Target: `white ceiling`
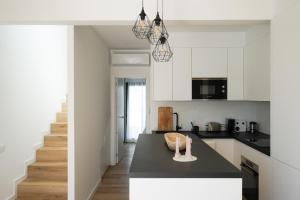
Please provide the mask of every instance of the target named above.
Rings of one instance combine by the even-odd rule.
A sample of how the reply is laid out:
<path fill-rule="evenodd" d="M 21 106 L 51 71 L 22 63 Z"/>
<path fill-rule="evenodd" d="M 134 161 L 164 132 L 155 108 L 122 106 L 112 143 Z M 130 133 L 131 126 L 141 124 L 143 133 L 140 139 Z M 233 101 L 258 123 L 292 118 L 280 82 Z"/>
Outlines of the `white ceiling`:
<path fill-rule="evenodd" d="M 132 26 L 128 26 L 124 25 L 125 26 L 95 26 L 93 27 L 96 31 L 102 38 L 108 46 L 109 48 L 114 49 L 148 49 L 151 47 L 150 46 L 147 40 L 137 39 L 134 35 L 132 31 Z"/>
<path fill-rule="evenodd" d="M 169 32 L 243 32 L 255 25 L 259 24 L 263 24 L 270 23 L 267 21 L 215 21 L 173 21 L 171 22 L 167 22 L 166 26 Z M 110 49 L 149 49 L 150 46 L 147 40 L 138 39 L 133 35 L 132 30 L 132 25 L 100 25 L 98 26 L 92 26 L 96 31 L 106 43 Z"/>

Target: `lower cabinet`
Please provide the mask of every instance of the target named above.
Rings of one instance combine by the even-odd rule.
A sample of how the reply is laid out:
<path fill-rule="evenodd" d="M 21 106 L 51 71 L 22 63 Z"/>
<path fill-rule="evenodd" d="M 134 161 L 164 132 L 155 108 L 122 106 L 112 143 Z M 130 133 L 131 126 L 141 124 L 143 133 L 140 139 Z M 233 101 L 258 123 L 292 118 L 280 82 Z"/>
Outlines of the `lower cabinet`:
<path fill-rule="evenodd" d="M 271 196 L 272 188 L 272 162 L 270 157 L 246 145 L 238 141 L 235 141 L 234 146 L 234 162 L 237 167 L 240 168 L 241 158 L 241 156 L 243 156 L 255 163 L 259 166 L 259 200 L 272 200 Z"/>
<path fill-rule="evenodd" d="M 203 141 L 209 145 L 210 146 L 227 160 L 234 164 L 234 139 L 204 139 Z"/>
<path fill-rule="evenodd" d="M 203 139 L 203 141 L 211 147 L 222 156 L 231 163 L 239 169 L 240 169 L 241 160 L 241 156 L 243 156 L 255 163 L 259 166 L 259 200 L 272 200 L 271 196 L 272 182 L 272 162 L 270 157 L 244 144 L 234 139 Z"/>

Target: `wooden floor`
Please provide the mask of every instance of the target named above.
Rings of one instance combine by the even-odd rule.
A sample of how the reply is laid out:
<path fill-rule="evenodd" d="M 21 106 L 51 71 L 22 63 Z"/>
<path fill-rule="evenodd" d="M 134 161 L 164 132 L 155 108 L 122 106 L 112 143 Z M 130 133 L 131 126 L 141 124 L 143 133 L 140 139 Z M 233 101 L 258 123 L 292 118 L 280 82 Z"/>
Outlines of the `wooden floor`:
<path fill-rule="evenodd" d="M 134 151 L 135 145 L 133 144 L 126 144 L 125 147 L 125 154 L 121 161 L 115 166 L 112 166 L 108 168 L 104 175 L 101 183 L 97 190 L 93 199 L 96 200 L 129 200 L 129 169 Z"/>

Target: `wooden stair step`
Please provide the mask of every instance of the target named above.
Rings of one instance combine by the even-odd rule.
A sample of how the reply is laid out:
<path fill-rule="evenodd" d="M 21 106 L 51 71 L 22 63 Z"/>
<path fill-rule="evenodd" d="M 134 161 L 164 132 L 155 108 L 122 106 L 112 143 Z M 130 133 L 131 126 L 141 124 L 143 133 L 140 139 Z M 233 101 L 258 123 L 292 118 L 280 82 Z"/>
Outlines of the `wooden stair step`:
<path fill-rule="evenodd" d="M 59 112 L 57 113 L 56 114 L 56 122 L 67 122 L 68 120 L 68 113 L 66 112 Z"/>
<path fill-rule="evenodd" d="M 68 138 L 66 134 L 53 134 L 49 135 L 46 135 L 44 138 L 44 143 L 45 147 L 67 147 Z"/>
<path fill-rule="evenodd" d="M 57 122 L 55 123 L 51 123 L 51 134 L 67 134 L 68 130 L 68 124 L 65 122 Z"/>
<path fill-rule="evenodd" d="M 36 155 L 36 160 L 39 162 L 67 162 L 67 148 L 63 147 L 43 147 L 39 149 L 38 148 Z"/>
<path fill-rule="evenodd" d="M 67 180 L 67 166 L 68 168 L 67 162 L 36 162 L 28 166 L 28 179 L 32 181 L 59 181 L 66 182 Z"/>
<path fill-rule="evenodd" d="M 61 110 L 63 112 L 68 112 L 68 107 L 67 103 L 62 103 Z"/>
<path fill-rule="evenodd" d="M 24 200 L 67 200 L 67 182 L 59 182 L 39 181 L 31 181 L 27 179 L 25 181 L 21 182 L 18 186 L 18 190 L 17 199 Z"/>

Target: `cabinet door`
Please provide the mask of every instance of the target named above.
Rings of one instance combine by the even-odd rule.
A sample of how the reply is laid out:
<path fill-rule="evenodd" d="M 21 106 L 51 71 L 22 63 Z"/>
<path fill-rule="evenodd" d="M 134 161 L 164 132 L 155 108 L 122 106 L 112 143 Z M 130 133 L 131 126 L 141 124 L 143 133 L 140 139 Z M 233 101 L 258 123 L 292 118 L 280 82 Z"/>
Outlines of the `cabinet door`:
<path fill-rule="evenodd" d="M 192 87 L 191 82 L 192 84 L 191 63 L 191 48 L 174 48 L 173 53 L 174 51 L 173 60 L 173 101 L 188 101 L 192 99 Z"/>
<path fill-rule="evenodd" d="M 216 143 L 215 139 L 203 139 L 204 142 L 213 149 L 216 150 Z"/>
<path fill-rule="evenodd" d="M 156 101 L 171 101 L 172 99 L 172 60 L 168 61 L 170 62 L 157 62 L 153 61 L 153 99 Z"/>
<path fill-rule="evenodd" d="M 243 48 L 229 48 L 228 51 L 228 100 L 243 100 L 244 98 L 244 71 L 243 66 L 244 68 L 243 61 L 244 63 L 243 54 Z"/>
<path fill-rule="evenodd" d="M 270 101 L 270 47 L 269 36 L 259 39 L 252 43 L 245 46 L 244 53 L 245 60 L 244 73 L 244 92 L 245 100 L 256 101 Z"/>
<path fill-rule="evenodd" d="M 216 139 L 216 151 L 221 155 L 227 160 L 231 162 L 232 163 L 234 163 L 234 140 L 232 139 Z"/>
<path fill-rule="evenodd" d="M 223 78 L 227 77 L 227 48 L 193 48 L 192 51 L 192 77 L 195 78 Z"/>

